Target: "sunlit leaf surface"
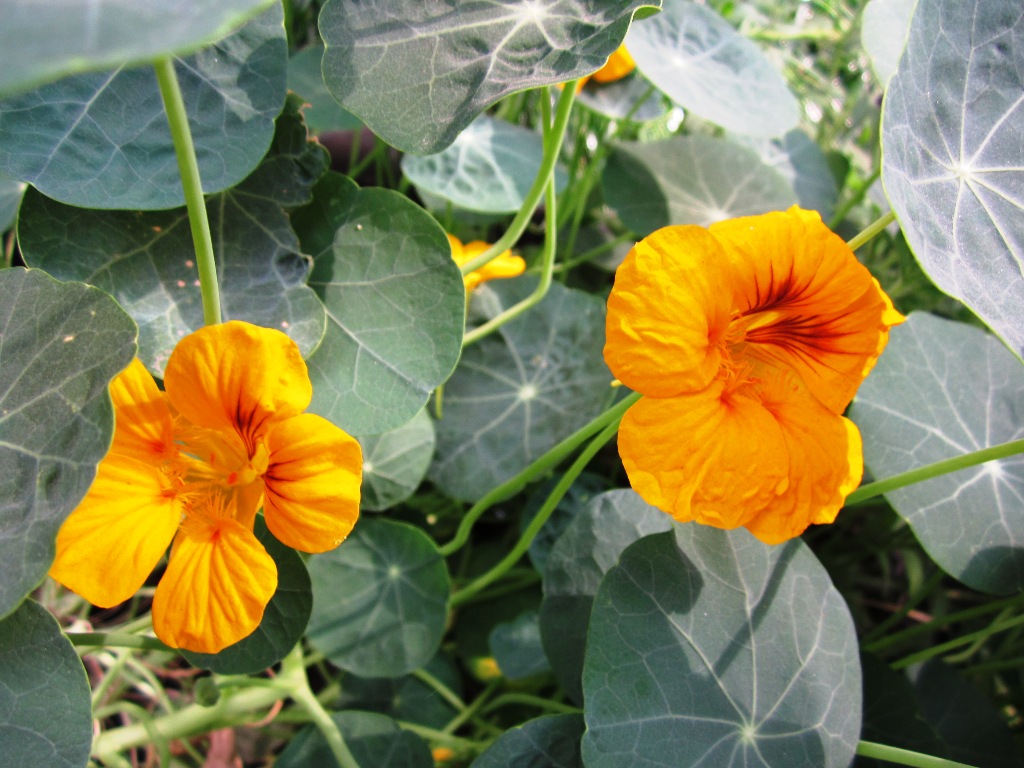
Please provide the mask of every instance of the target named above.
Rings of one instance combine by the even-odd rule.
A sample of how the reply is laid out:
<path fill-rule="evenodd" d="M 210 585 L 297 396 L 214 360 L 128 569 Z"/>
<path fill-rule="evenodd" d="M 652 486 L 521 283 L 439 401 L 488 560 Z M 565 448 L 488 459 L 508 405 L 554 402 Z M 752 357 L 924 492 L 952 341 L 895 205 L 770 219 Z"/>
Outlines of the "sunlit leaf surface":
<path fill-rule="evenodd" d="M 1024 352 L 1024 274 L 1024 67 L 1024 6 L 1017 0 L 919 0 L 911 25 L 906 50 L 890 82 L 882 114 L 883 183 L 907 239 L 924 270 L 941 289 L 964 302 L 1019 353 Z"/>
<path fill-rule="evenodd" d="M 880 83 L 884 86 L 895 72 L 905 46 L 910 22 L 917 0 L 870 0 L 864 7 L 862 14 L 861 33 L 862 43 L 869 56 L 873 70 Z"/>
<path fill-rule="evenodd" d="M 1019 405 L 1024 397 L 1024 367 L 997 339 L 976 328 L 916 312 L 904 325 L 893 329 L 887 350 L 860 389 L 851 414 L 863 433 L 866 466 L 879 479 L 1003 442 L 1024 438 L 1024 416 Z M 910 525 L 923 546 L 942 569 L 978 590 L 999 593 L 1015 592 L 1024 587 L 1024 456 L 992 462 L 919 483 L 886 494 L 891 504 Z"/>
<path fill-rule="evenodd" d="M 602 84 L 591 80 L 577 96 L 577 102 L 607 117 L 619 120 L 626 119 L 637 122 L 645 122 L 662 116 L 666 111 L 659 93 L 644 78 L 634 75 L 621 80 Z"/>
<path fill-rule="evenodd" d="M 533 766 L 540 768 L 583 768 L 580 753 L 580 741 L 584 728 L 583 718 L 578 714 L 544 716 L 528 721 L 522 725 L 508 730 L 474 761 L 473 768 L 507 768 Z"/>
<path fill-rule="evenodd" d="M 384 434 L 359 437 L 363 453 L 363 481 L 361 499 L 361 508 L 376 511 L 384 510 L 408 498 L 416 489 L 425 476 L 433 456 L 436 439 L 433 422 L 424 409 L 408 422 Z"/>
<path fill-rule="evenodd" d="M 796 195 L 798 204 L 803 208 L 818 211 L 826 222 L 832 216 L 838 196 L 837 184 L 825 156 L 817 144 L 802 129 L 794 129 L 781 137 L 772 139 L 751 137 L 737 137 L 740 142 L 754 149 L 765 163 L 775 169 L 788 181 Z"/>

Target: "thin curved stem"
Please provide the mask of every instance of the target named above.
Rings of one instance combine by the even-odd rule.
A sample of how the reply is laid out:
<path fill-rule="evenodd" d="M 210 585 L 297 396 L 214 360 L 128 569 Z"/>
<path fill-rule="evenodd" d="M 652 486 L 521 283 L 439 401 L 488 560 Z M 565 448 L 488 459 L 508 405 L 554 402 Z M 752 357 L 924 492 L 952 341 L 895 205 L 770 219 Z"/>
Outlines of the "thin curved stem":
<path fill-rule="evenodd" d="M 66 633 L 68 638 L 74 646 L 92 646 L 115 647 L 145 650 L 174 651 L 158 638 L 135 635 L 126 633 L 93 632 L 91 633 Z"/>
<path fill-rule="evenodd" d="M 855 251 L 868 242 L 896 220 L 896 214 L 891 210 L 883 215 L 850 240 L 846 242 L 851 251 Z"/>
<path fill-rule="evenodd" d="M 857 746 L 856 754 L 914 768 L 973 768 L 966 764 L 946 759 L 867 741 L 860 741 Z"/>

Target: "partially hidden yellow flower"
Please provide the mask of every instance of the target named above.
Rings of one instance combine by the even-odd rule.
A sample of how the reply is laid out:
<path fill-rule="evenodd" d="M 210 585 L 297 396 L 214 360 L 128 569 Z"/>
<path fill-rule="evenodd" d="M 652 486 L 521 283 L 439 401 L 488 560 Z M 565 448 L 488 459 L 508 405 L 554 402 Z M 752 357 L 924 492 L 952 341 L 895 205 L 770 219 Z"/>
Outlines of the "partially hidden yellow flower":
<path fill-rule="evenodd" d="M 720 222 L 708 228 L 671 225 L 637 243 L 618 270 L 608 304 L 605 359 L 618 380 L 644 396 L 624 415 L 619 434 L 619 451 L 632 486 L 645 500 L 683 522 L 694 521 L 728 529 L 744 526 L 765 543 L 779 543 L 802 533 L 810 523 L 832 523 L 848 494 L 858 486 L 863 472 L 860 433 L 842 414 L 887 342 L 889 328 L 904 321 L 884 292 L 843 241 L 822 223 L 817 213 L 796 209 Z"/>
<path fill-rule="evenodd" d="M 350 532 L 358 516 L 362 461 L 359 443 L 324 418 L 304 412 L 313 396 L 307 369 L 294 342 L 280 332 L 235 321 L 203 328 L 182 339 L 169 358 L 162 391 L 137 358 L 110 386 L 115 413 L 114 441 L 89 492 L 59 530 L 51 576 L 98 607 L 110 607 L 129 599 L 142 586 L 173 541 L 169 561 L 155 592 L 152 608 L 154 631 L 169 646 L 213 654 L 249 635 L 258 626 L 277 585 L 277 567 L 252 530 L 261 505 L 268 530 L 284 545 L 307 552 L 321 552 L 337 546 Z"/>
<path fill-rule="evenodd" d="M 593 80 L 599 83 L 607 83 L 617 81 L 626 77 L 635 69 L 635 62 L 623 44 L 610 55 L 604 66 L 592 74 L 579 79 L 576 86 L 577 94 L 581 91 L 588 81 Z"/>
<path fill-rule="evenodd" d="M 510 250 L 506 250 L 488 263 L 464 276 L 464 281 L 467 292 L 472 290 L 482 283 L 490 280 L 515 277 L 525 272 L 525 262 L 521 257 L 513 255 Z M 464 244 L 455 236 L 448 234 L 448 239 L 451 246 L 453 260 L 461 267 L 485 251 L 491 246 L 483 241 L 474 241 Z"/>

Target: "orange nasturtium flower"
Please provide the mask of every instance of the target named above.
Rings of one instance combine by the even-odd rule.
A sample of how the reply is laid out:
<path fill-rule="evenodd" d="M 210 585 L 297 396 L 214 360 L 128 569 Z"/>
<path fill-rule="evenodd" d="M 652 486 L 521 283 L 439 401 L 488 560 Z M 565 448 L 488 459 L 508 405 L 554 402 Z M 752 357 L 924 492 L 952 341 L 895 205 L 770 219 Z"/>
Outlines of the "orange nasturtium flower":
<path fill-rule="evenodd" d="M 152 609 L 155 634 L 170 646 L 212 654 L 248 636 L 258 626 L 277 585 L 277 566 L 252 531 L 260 505 L 269 531 L 286 546 L 307 552 L 321 552 L 335 547 L 349 534 L 358 516 L 362 461 L 359 443 L 320 416 L 304 413 L 313 395 L 307 370 L 296 344 L 281 332 L 235 321 L 203 328 L 182 339 L 171 354 L 165 374 L 163 393 L 138 358 L 110 385 L 115 412 L 114 442 L 85 498 L 59 530 L 51 576 L 97 606 L 110 607 L 129 599 L 143 584 L 173 541 L 168 565 L 156 589 Z"/>
<path fill-rule="evenodd" d="M 831 523 L 863 474 L 860 432 L 842 414 L 887 342 L 889 328 L 904 320 L 877 283 L 841 239 L 831 232 L 814 212 L 797 209 L 719 222 L 708 228 L 674 225 L 654 232 L 635 246 L 618 270 L 608 304 L 605 359 L 618 380 L 644 396 L 624 415 L 619 434 L 619 452 L 633 488 L 648 502 L 683 522 L 695 521 L 726 529 L 744 526 L 765 543 L 779 543 L 802 533 L 810 523 Z"/>
<path fill-rule="evenodd" d="M 525 262 L 521 257 L 512 255 L 511 250 L 507 250 L 483 266 L 464 276 L 464 281 L 467 293 L 488 280 L 516 277 L 525 271 Z M 483 241 L 472 241 L 464 245 L 459 238 L 448 233 L 448 239 L 451 246 L 453 259 L 460 267 L 488 249 L 490 245 Z"/>

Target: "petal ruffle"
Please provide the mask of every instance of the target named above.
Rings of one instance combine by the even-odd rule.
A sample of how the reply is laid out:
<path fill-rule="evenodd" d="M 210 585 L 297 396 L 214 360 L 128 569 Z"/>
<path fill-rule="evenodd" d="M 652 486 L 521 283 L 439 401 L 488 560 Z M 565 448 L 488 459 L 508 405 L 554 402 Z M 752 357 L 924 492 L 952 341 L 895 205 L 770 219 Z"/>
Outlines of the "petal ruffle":
<path fill-rule="evenodd" d="M 110 392 L 115 411 L 115 429 L 111 451 L 143 461 L 157 462 L 174 458 L 177 453 L 174 443 L 173 422 L 165 394 L 159 390 L 153 378 L 139 359 L 135 358 L 111 383 Z"/>
<path fill-rule="evenodd" d="M 302 412 L 311 402 L 312 390 L 306 366 L 296 344 L 282 332 L 236 321 L 201 328 L 180 341 L 170 356 L 164 378 L 167 394 L 174 409 L 194 425 L 220 430 L 234 429 L 248 441 L 265 431 L 268 420 L 291 417 Z"/>
<path fill-rule="evenodd" d="M 170 544 L 181 519 L 182 503 L 166 476 L 153 465 L 118 455 L 108 455 L 100 465 L 97 477 L 86 496 L 60 528 L 56 542 L 56 558 L 49 572 L 52 577 L 96 606 L 107 608 L 128 600 L 143 584 Z"/>
<path fill-rule="evenodd" d="M 716 375 L 723 361 L 723 347 L 730 320 L 730 298 L 733 290 L 729 263 L 722 249 L 704 228 L 693 226 L 671 226 L 654 232 L 635 246 L 618 269 L 608 303 L 604 357 L 614 375 L 632 390 L 656 397 L 668 397 L 704 389 Z"/>
<path fill-rule="evenodd" d="M 216 653 L 246 637 L 256 629 L 277 586 L 277 569 L 273 560 L 253 533 L 231 518 L 225 518 L 198 525 L 185 526 L 175 541 L 167 568 L 156 590 L 152 610 L 155 631 L 158 637 L 170 646 L 203 653 Z"/>
<path fill-rule="evenodd" d="M 746 524 L 788 486 L 790 470 L 783 433 L 773 417 L 758 401 L 740 394 L 727 394 L 718 380 L 706 389 L 690 395 L 662 399 L 642 398 L 628 410 L 620 425 L 618 445 L 631 485 L 645 501 L 667 512 L 680 522 L 696 521 L 722 528 L 733 528 Z"/>
<path fill-rule="evenodd" d="M 321 417 L 311 414 L 304 414 L 275 425 L 268 435 L 267 444 L 270 451 L 270 462 L 264 477 L 264 515 L 268 527 L 277 539 L 288 546 L 306 552 L 321 552 L 334 548 L 348 535 L 358 518 L 362 467 L 362 457 L 359 443 L 342 430 Z"/>
<path fill-rule="evenodd" d="M 836 413 L 843 412 L 886 344 L 889 328 L 903 320 L 881 288 L 844 242 L 823 224 L 816 212 L 797 209 L 729 220 L 712 225 L 709 231 L 722 246 L 734 268 L 734 308 L 739 314 L 734 326 L 741 327 L 745 342 L 734 347 L 736 357 L 750 357 L 772 368 L 795 371 L 824 405 Z"/>

